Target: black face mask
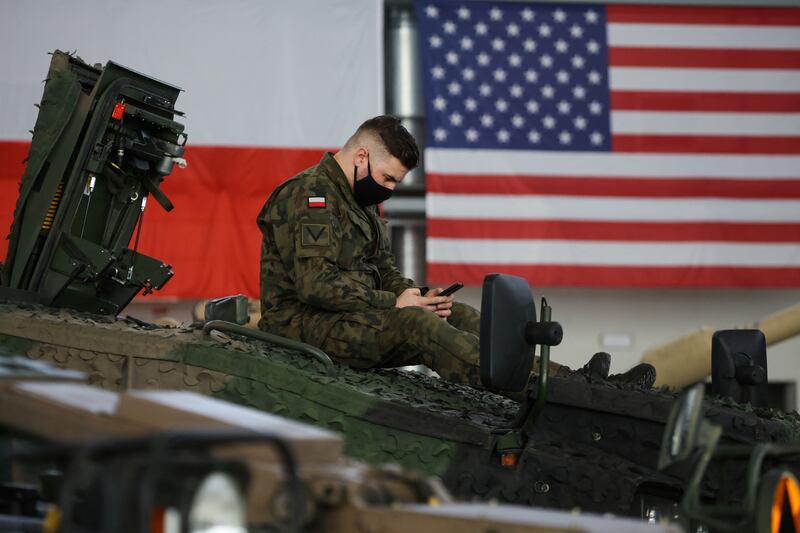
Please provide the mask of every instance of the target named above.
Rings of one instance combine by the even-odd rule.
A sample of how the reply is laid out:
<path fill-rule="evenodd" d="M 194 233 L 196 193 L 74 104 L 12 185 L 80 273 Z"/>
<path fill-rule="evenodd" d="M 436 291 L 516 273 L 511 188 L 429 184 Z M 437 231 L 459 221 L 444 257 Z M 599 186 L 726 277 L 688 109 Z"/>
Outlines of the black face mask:
<path fill-rule="evenodd" d="M 363 207 L 380 204 L 391 197 L 393 190 L 378 184 L 371 175 L 371 167 L 368 159 L 368 173 L 363 179 L 355 179 L 357 172 L 357 165 L 354 169 L 354 197 L 357 204 Z"/>

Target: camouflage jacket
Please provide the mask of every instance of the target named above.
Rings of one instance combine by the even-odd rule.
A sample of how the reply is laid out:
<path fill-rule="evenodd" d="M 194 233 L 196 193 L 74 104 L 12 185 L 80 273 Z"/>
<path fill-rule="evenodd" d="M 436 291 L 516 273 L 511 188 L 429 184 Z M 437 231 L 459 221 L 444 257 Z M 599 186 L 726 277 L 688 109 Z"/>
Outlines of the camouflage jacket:
<path fill-rule="evenodd" d="M 389 309 L 395 305 L 397 295 L 414 283 L 404 278 L 396 267 L 391 251 L 386 223 L 380 218 L 376 207 L 362 208 L 356 203 L 345 175 L 331 154 L 327 153 L 317 165 L 306 170 L 282 184 L 271 194 L 258 216 L 257 223 L 263 235 L 261 255 L 261 329 L 320 346 L 331 328 L 345 313 L 373 309 Z"/>

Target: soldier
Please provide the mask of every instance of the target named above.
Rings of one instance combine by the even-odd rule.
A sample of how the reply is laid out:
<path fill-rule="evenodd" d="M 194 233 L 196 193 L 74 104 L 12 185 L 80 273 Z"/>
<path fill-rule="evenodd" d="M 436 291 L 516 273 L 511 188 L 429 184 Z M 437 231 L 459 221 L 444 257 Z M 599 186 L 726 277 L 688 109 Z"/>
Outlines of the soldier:
<path fill-rule="evenodd" d="M 256 219 L 263 236 L 261 255 L 261 329 L 315 345 L 339 362 L 359 369 L 425 364 L 450 381 L 481 387 L 479 360 L 479 312 L 472 307 L 453 301 L 453 296 L 439 296 L 440 287 L 426 293 L 398 271 L 392 255 L 385 221 L 379 215 L 377 205 L 388 199 L 410 169 L 417 167 L 419 151 L 414 139 L 395 116 L 379 116 L 365 121 L 336 154 L 326 153 L 319 163 L 276 187 Z M 608 354 L 597 354 L 583 370 L 593 376 L 605 378 L 608 374 Z M 569 369 L 552 362 L 551 372 L 557 375 L 569 373 Z"/>

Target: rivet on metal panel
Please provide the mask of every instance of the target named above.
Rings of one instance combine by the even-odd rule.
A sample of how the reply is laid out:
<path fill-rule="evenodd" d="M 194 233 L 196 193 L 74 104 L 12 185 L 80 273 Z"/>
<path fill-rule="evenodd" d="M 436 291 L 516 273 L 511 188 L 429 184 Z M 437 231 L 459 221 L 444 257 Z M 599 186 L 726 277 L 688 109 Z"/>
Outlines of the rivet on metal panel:
<path fill-rule="evenodd" d="M 549 492 L 550 488 L 548 483 L 541 481 L 537 481 L 534 485 L 534 490 L 538 493 L 543 494 Z"/>

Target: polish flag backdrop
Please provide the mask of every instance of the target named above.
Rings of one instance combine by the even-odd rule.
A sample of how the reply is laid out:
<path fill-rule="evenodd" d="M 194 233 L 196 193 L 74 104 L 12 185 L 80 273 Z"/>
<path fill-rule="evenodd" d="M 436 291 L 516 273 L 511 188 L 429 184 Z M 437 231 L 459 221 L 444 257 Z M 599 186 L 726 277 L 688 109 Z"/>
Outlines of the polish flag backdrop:
<path fill-rule="evenodd" d="M 175 106 L 186 113 L 188 167 L 167 177 L 163 189 L 176 206 L 168 215 L 154 201 L 146 208 L 139 250 L 173 265 L 176 276 L 155 297 L 202 298 L 239 293 L 258 295 L 260 235 L 254 219 L 275 185 L 319 161 L 324 151 L 339 147 L 362 121 L 383 111 L 383 20 L 382 3 L 374 0 L 338 0 L 334 2 L 237 0 L 222 2 L 186 0 L 124 2 L 117 0 L 87 0 L 76 4 L 48 0 L 37 2 L 8 2 L 0 11 L 0 72 L 0 234 L 0 260 L 6 256 L 8 232 L 33 125 L 50 59 L 47 53 L 55 49 L 74 51 L 90 64 L 111 60 L 185 89 Z"/>

